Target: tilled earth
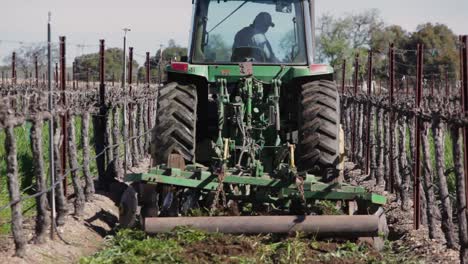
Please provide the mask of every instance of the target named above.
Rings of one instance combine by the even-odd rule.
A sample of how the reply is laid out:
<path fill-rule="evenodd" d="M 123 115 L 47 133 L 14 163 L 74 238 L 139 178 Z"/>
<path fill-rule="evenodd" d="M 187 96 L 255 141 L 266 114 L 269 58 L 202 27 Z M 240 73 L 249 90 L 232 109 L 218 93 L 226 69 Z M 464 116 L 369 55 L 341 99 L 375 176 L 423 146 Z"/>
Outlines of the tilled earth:
<path fill-rule="evenodd" d="M 207 234 L 196 230 L 184 229 L 177 230 L 172 233 L 149 237 L 142 232 L 133 230 L 123 230 L 115 232 L 118 210 L 113 202 L 103 194 L 96 194 L 94 203 L 87 203 L 85 218 L 77 219 L 71 216 L 67 217 L 67 224 L 59 229 L 61 235 L 67 243 L 58 239 L 42 245 L 28 244 L 27 256 L 23 259 L 12 257 L 14 252 L 11 237 L 0 237 L 0 263 L 72 263 L 80 261 L 82 263 L 458 263 L 458 252 L 446 249 L 442 235 L 437 239 L 429 239 L 425 227 L 417 231 L 413 231 L 412 211 L 402 211 L 393 194 L 386 193 L 381 187 L 375 187 L 374 181 L 368 179 L 350 163 L 346 163 L 346 172 L 352 183 L 366 187 L 370 191 L 385 195 L 389 201 L 385 208 L 390 231 L 390 236 L 383 251 L 378 252 L 367 246 L 356 241 L 339 241 L 335 240 L 321 241 L 299 234 L 291 234 L 287 236 L 266 235 L 252 236 L 238 236 L 218 234 Z M 31 240 L 32 238 L 34 223 L 32 219 L 27 219 L 25 225 Z M 147 168 L 147 162 L 133 170 L 137 171 Z M 104 238 L 110 234 L 109 240 Z"/>
<path fill-rule="evenodd" d="M 105 249 L 92 256 L 82 259 L 80 263 L 224 263 L 385 263 L 418 263 L 417 258 L 392 252 L 390 246 L 381 252 L 377 252 L 363 244 L 355 243 L 348 241 L 318 241 L 311 237 L 298 234 L 287 236 L 274 236 L 270 235 L 254 236 L 238 236 L 215 233 L 211 234 L 184 228 L 178 228 L 170 234 L 161 234 L 150 237 L 140 231 L 122 230 L 110 241 Z"/>

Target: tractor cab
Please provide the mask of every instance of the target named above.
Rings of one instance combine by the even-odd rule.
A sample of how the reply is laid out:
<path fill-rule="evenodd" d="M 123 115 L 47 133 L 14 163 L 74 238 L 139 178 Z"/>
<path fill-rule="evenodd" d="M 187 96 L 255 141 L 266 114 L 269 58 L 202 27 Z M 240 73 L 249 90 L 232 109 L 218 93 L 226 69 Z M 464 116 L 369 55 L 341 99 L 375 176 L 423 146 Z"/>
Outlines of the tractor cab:
<path fill-rule="evenodd" d="M 313 31 L 309 0 L 250 0 L 246 1 L 232 0 L 225 1 L 213 0 L 195 0 L 194 5 L 194 15 L 189 53 L 190 63 L 197 64 L 237 64 L 243 62 L 250 62 L 254 64 L 285 65 L 306 65 L 312 62 Z"/>

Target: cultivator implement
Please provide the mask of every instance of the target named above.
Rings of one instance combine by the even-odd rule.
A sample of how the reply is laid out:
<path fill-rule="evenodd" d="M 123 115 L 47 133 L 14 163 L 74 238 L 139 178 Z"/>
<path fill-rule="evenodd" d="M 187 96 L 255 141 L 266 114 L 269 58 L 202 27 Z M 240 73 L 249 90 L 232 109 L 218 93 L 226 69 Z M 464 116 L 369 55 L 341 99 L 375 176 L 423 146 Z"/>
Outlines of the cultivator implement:
<path fill-rule="evenodd" d="M 149 173 L 131 174 L 127 175 L 126 181 L 152 185 L 160 184 L 180 187 L 194 189 L 202 193 L 216 192 L 220 184 L 225 185 L 229 192 L 224 194 L 227 199 L 239 200 L 256 204 L 265 203 L 269 203 L 274 208 L 281 210 L 289 207 L 294 200 L 305 200 L 306 204 L 313 204 L 314 201 L 321 201 L 326 200 L 347 203 L 351 210 L 355 210 L 354 206 L 358 204 L 367 207 L 372 204 L 377 205 L 383 205 L 386 201 L 385 197 L 375 194 L 369 193 L 362 187 L 358 187 L 343 183 L 322 183 L 320 178 L 313 175 L 307 174 L 301 177 L 300 189 L 298 186 L 298 181 L 297 177 L 291 176 L 288 181 L 283 178 L 273 178 L 265 174 L 261 177 L 254 177 L 243 174 L 241 177 L 235 169 L 228 169 L 223 177 L 222 184 L 219 180 L 219 175 L 213 174 L 205 167 L 198 167 L 194 165 L 189 165 L 183 170 L 176 168 L 172 168 L 162 165 L 152 169 Z M 236 186 L 235 191 L 233 186 Z"/>
<path fill-rule="evenodd" d="M 276 179 L 265 174 L 261 177 L 254 177 L 247 175 L 240 176 L 235 169 L 227 169 L 221 184 L 219 176 L 212 173 L 205 166 L 187 165 L 184 170 L 167 166 L 163 164 L 146 173 L 128 174 L 126 180 L 133 183 L 127 190 L 121 205 L 121 219 L 130 219 L 131 222 L 122 223 L 131 226 L 137 218 L 137 206 L 141 205 L 143 211 L 148 203 L 158 204 L 158 199 L 163 199 L 162 208 L 154 208 L 154 212 L 161 210 L 166 213 L 155 214 L 140 218 L 143 229 L 150 234 L 169 232 L 178 227 L 187 226 L 209 232 L 216 232 L 236 234 L 289 233 L 299 232 L 312 235 L 319 238 L 367 238 L 379 241 L 376 247 L 382 247 L 382 237 L 388 233 L 385 216 L 381 207 L 386 201 L 385 197 L 367 192 L 363 188 L 341 183 L 322 183 L 320 178 L 309 174 L 302 175 L 300 186 L 295 176 L 288 180 Z M 196 210 L 206 206 L 206 213 L 213 213 L 213 207 L 222 208 L 214 198 L 222 196 L 221 200 L 225 200 L 225 205 L 233 203 L 238 210 L 232 216 L 211 216 L 183 217 L 191 214 L 190 210 Z M 329 208 L 335 215 L 319 215 L 321 201 L 328 201 Z M 173 189 L 163 197 L 158 196 L 164 192 L 158 191 L 157 186 L 169 186 Z M 167 203 L 178 204 L 175 208 Z M 160 217 L 172 215 L 177 217 Z M 224 193 L 216 193 L 222 189 Z M 144 192 L 151 191 L 153 195 Z M 250 209 L 242 210 L 245 206 Z M 233 214 L 227 210 L 228 214 Z"/>

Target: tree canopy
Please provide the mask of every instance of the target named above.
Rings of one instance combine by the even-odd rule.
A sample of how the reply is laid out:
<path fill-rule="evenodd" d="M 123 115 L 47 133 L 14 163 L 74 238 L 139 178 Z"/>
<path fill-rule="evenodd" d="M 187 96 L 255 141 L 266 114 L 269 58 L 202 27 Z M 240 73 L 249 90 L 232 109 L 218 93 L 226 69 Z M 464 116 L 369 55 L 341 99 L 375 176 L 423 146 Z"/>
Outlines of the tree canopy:
<path fill-rule="evenodd" d="M 16 54 L 16 70 L 18 77 L 29 77 L 29 75 L 33 73 L 34 69 L 34 60 L 37 55 L 38 65 L 39 71 L 44 71 L 46 67 L 47 61 L 47 44 L 40 43 L 42 44 L 30 44 L 19 48 L 14 51 Z M 4 58 L 3 62 L 6 66 L 3 67 L 2 71 L 12 70 L 11 69 L 12 53 L 10 55 Z M 53 44 L 51 48 L 52 56 L 52 61 L 58 61 L 58 54 L 59 54 L 57 45 Z M 11 78 L 11 73 L 8 73 L 10 76 Z"/>
<path fill-rule="evenodd" d="M 388 75 L 388 52 L 390 43 L 394 43 L 396 50 L 396 72 L 399 77 L 415 75 L 416 67 L 416 48 L 418 43 L 424 45 L 425 49 L 425 72 L 426 76 L 432 75 L 439 75 L 448 70 L 452 78 L 457 77 L 457 71 L 459 64 L 457 45 L 457 36 L 445 25 L 428 23 L 419 25 L 415 32 L 407 32 L 399 25 L 385 25 L 377 10 L 371 9 L 355 14 L 350 14 L 340 17 L 335 17 L 327 13 L 318 19 L 318 26 L 317 60 L 331 65 L 335 67 L 341 65 L 344 59 L 348 59 L 347 68 L 347 75 L 351 74 L 353 65 L 349 60 L 356 54 L 360 54 L 360 75 L 366 74 L 367 55 L 369 50 L 374 51 L 375 75 L 382 77 Z"/>
<path fill-rule="evenodd" d="M 151 56 L 150 59 L 151 79 L 156 83 L 159 79 L 159 69 L 161 69 L 161 78 L 166 79 L 164 70 L 165 66 L 171 61 L 181 61 L 182 57 L 187 56 L 188 49 L 179 45 L 172 39 L 170 39 L 167 44 L 166 48 L 158 49 L 155 55 Z M 145 80 L 146 72 L 146 61 L 138 70 L 138 78 L 141 82 Z"/>
<path fill-rule="evenodd" d="M 92 80 L 96 80 L 99 76 L 99 53 L 93 53 L 89 54 L 86 54 L 75 58 L 74 62 L 75 64 L 75 78 L 79 80 L 83 81 L 87 80 L 88 76 Z M 108 82 L 113 79 L 117 81 L 121 80 L 122 73 L 123 55 L 122 49 L 118 48 L 110 48 L 105 50 L 105 77 Z M 137 75 L 138 65 L 137 61 L 133 59 L 133 73 L 134 77 Z M 127 56 L 127 63 L 128 61 L 128 54 Z"/>

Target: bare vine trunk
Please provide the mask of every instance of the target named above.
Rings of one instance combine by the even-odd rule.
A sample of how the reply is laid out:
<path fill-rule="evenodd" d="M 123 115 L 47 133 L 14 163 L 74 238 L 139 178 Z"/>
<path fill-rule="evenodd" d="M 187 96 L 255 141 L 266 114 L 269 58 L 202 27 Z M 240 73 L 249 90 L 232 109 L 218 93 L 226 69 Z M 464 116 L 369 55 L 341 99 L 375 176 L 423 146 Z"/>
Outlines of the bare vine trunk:
<path fill-rule="evenodd" d="M 84 192 L 86 201 L 92 201 L 94 192 L 95 194 L 94 182 L 90 170 L 90 158 L 89 147 L 90 149 L 89 140 L 89 127 L 90 117 L 88 112 L 85 112 L 82 116 L 82 120 L 81 134 L 83 154 L 83 175 L 85 179 L 85 187 Z"/>
<path fill-rule="evenodd" d="M 347 143 L 346 148 L 352 157 L 351 148 L 352 136 L 352 132 L 351 127 L 352 129 L 351 121 L 352 109 L 348 99 L 347 104 L 347 106 L 345 119 L 346 125 L 346 136 L 347 140 L 346 141 Z"/>
<path fill-rule="evenodd" d="M 429 124 L 425 122 L 423 124 L 423 130 L 421 136 L 422 150 L 423 160 L 422 158 L 423 170 L 423 181 L 426 195 L 427 207 L 427 215 L 428 221 L 429 237 L 434 240 L 435 234 L 437 229 L 435 220 L 435 216 L 438 215 L 438 209 L 435 203 L 435 198 L 433 181 L 431 161 L 430 157 L 429 134 Z"/>
<path fill-rule="evenodd" d="M 442 230 L 444 233 L 448 248 L 455 249 L 456 247 L 453 222 L 452 215 L 452 207 L 450 199 L 449 194 L 445 172 L 444 141 L 445 138 L 443 129 L 444 125 L 440 120 L 434 120 L 432 124 L 432 130 L 434 138 L 435 144 L 435 152 L 436 170 L 437 176 L 439 180 L 439 193 L 441 201 Z"/>
<path fill-rule="evenodd" d="M 406 142 L 406 134 L 407 130 L 406 123 L 406 116 L 400 115 L 398 124 L 399 136 L 398 146 L 399 148 L 399 166 L 397 167 L 402 174 L 401 189 L 402 209 L 406 211 L 410 209 L 410 205 L 409 205 L 411 185 L 410 178 L 407 161 Z"/>
<path fill-rule="evenodd" d="M 372 179 L 376 180 L 377 161 L 376 156 L 376 148 L 375 127 L 375 114 L 376 108 L 371 105 L 370 103 L 369 108 L 370 113 L 368 123 L 370 127 L 369 128 L 369 142 L 370 146 L 368 146 L 370 149 L 369 157 L 370 161 L 369 160 L 370 171 L 369 169 L 370 175 L 370 179 Z"/>
<path fill-rule="evenodd" d="M 68 125 L 68 142 L 69 166 L 71 169 L 71 176 L 74 189 L 75 198 L 74 205 L 75 210 L 74 212 L 76 216 L 81 217 L 84 211 L 84 205 L 85 199 L 83 189 L 81 186 L 81 181 L 78 174 L 78 170 L 79 170 L 78 166 L 76 145 L 76 141 L 74 121 L 75 120 L 74 116 L 69 116 L 68 121 L 69 121 Z"/>
<path fill-rule="evenodd" d="M 145 134 L 144 139 L 144 151 L 145 157 L 148 153 L 149 143 L 149 136 L 147 133 L 149 130 L 148 121 L 149 123 L 148 114 L 148 107 L 147 107 L 149 104 L 148 100 L 145 100 L 142 106 L 143 116 L 143 130 Z"/>
<path fill-rule="evenodd" d="M 106 142 L 106 146 L 105 144 L 107 154 L 106 159 L 107 157 L 107 163 L 105 164 L 109 164 L 114 158 L 113 148 L 108 146 L 114 145 L 113 144 L 113 142 L 111 130 L 111 125 L 112 121 L 110 117 L 111 117 L 111 115 L 110 111 L 106 111 L 107 116 L 104 121 L 106 122 L 105 128 Z"/>
<path fill-rule="evenodd" d="M 123 129 L 126 136 L 123 140 L 127 150 L 126 156 L 124 157 L 125 161 L 126 168 L 133 167 L 131 151 L 131 146 L 130 142 L 131 132 L 130 126 L 131 126 L 129 118 L 130 119 L 131 117 L 130 112 L 129 103 L 127 103 L 123 106 L 126 108 L 126 114 L 124 114 L 125 124 L 126 125 L 121 128 Z"/>
<path fill-rule="evenodd" d="M 116 179 L 123 179 L 122 174 L 120 156 L 120 149 L 119 151 L 120 143 L 120 131 L 119 120 L 120 116 L 119 113 L 120 113 L 118 108 L 117 106 L 112 110 L 113 118 L 113 129 L 112 133 L 114 145 L 114 167 L 115 171 L 114 171 Z"/>
<path fill-rule="evenodd" d="M 377 162 L 376 181 L 377 185 L 382 186 L 384 183 L 384 128 L 384 118 L 383 109 L 379 107 L 377 109 L 377 132 L 376 130 L 377 136 L 376 138 L 377 142 Z"/>
<path fill-rule="evenodd" d="M 427 226 L 428 222 L 427 218 L 427 214 L 424 212 L 427 212 L 427 203 L 425 190 L 423 185 L 420 181 L 420 199 L 421 213 L 422 211 L 421 215 L 420 220 L 421 218 L 421 224 Z"/>
<path fill-rule="evenodd" d="M 35 229 L 36 233 L 35 242 L 38 243 L 44 243 L 48 228 L 50 224 L 50 219 L 49 214 L 47 210 L 47 191 L 46 193 L 47 185 L 47 178 L 45 172 L 43 156 L 43 147 L 42 136 L 43 122 L 41 118 L 37 118 L 32 122 L 31 135 L 31 145 L 33 157 L 33 167 L 36 180 L 37 192 L 39 193 L 44 192 L 44 193 L 36 197 L 36 208 L 37 212 L 36 217 L 36 225 Z"/>
<path fill-rule="evenodd" d="M 133 166 L 137 166 L 139 158 L 138 152 L 137 141 L 136 122 L 137 124 L 136 115 L 136 110 L 133 104 L 131 104 L 131 111 L 129 111 L 130 121 L 130 134 L 132 139 L 131 140 L 131 154 L 132 162 Z"/>
<path fill-rule="evenodd" d="M 63 180 L 58 180 L 62 177 L 61 166 L 61 160 L 60 143 L 62 142 L 61 137 L 61 130 L 58 124 L 59 117 L 57 115 L 54 119 L 54 136 L 55 134 L 54 141 L 54 161 L 55 173 L 56 177 L 55 178 L 57 182 L 55 193 L 56 195 L 55 200 L 56 198 L 57 211 L 56 221 L 58 226 L 65 225 L 65 217 L 68 212 L 67 205 L 67 201 L 64 194 Z"/>
<path fill-rule="evenodd" d="M 399 130 L 398 126 L 397 117 L 395 113 L 394 114 L 393 122 L 394 123 L 390 124 L 390 128 L 392 131 L 393 143 L 391 147 L 393 151 L 393 160 L 391 160 L 393 167 L 393 175 L 389 176 L 394 178 L 393 179 L 394 188 L 397 194 L 397 198 L 398 196 L 401 201 L 402 185 L 401 175 L 399 169 L 399 158 L 398 138 L 398 134 Z"/>
<path fill-rule="evenodd" d="M 459 229 L 460 258 L 460 263 L 467 264 L 468 262 L 468 232 L 467 209 L 465 187 L 464 170 L 462 149 L 463 141 L 461 136 L 461 130 L 459 127 L 453 126 L 450 129 L 453 143 L 452 146 L 454 165 L 454 169 L 456 177 L 456 189 L 458 205 L 457 208 L 457 214 Z"/>
<path fill-rule="evenodd" d="M 144 157 L 144 138 L 143 134 L 144 134 L 142 130 L 144 117 L 143 116 L 142 106 L 143 102 L 139 102 L 141 103 L 137 103 L 137 116 L 136 120 L 137 129 L 136 129 L 138 137 L 137 140 L 137 144 L 139 157 L 140 159 Z"/>
<path fill-rule="evenodd" d="M 12 229 L 16 252 L 16 256 L 20 257 L 24 257 L 25 253 L 26 237 L 24 233 L 23 226 L 22 204 L 20 201 L 21 197 L 20 190 L 18 175 L 17 148 L 15 135 L 13 126 L 9 125 L 5 130 L 6 135 L 5 142 L 5 147 L 7 158 L 7 169 L 6 167 L 8 189 L 9 193 L 10 201 L 16 201 L 11 207 Z"/>
<path fill-rule="evenodd" d="M 364 166 L 363 153 L 363 139 L 364 141 L 363 134 L 364 112 L 364 106 L 363 104 L 359 104 L 359 109 L 357 118 L 358 122 L 357 129 L 356 137 L 357 151 L 357 160 L 356 160 L 361 168 Z"/>
<path fill-rule="evenodd" d="M 391 166 L 390 151 L 391 148 L 390 143 L 391 128 L 390 119 L 390 112 L 386 110 L 384 110 L 384 170 L 386 173 L 384 174 L 385 186 L 385 190 L 390 191 L 391 191 L 390 181 L 390 177 L 392 177 L 392 175 L 390 175 L 390 164 Z"/>

